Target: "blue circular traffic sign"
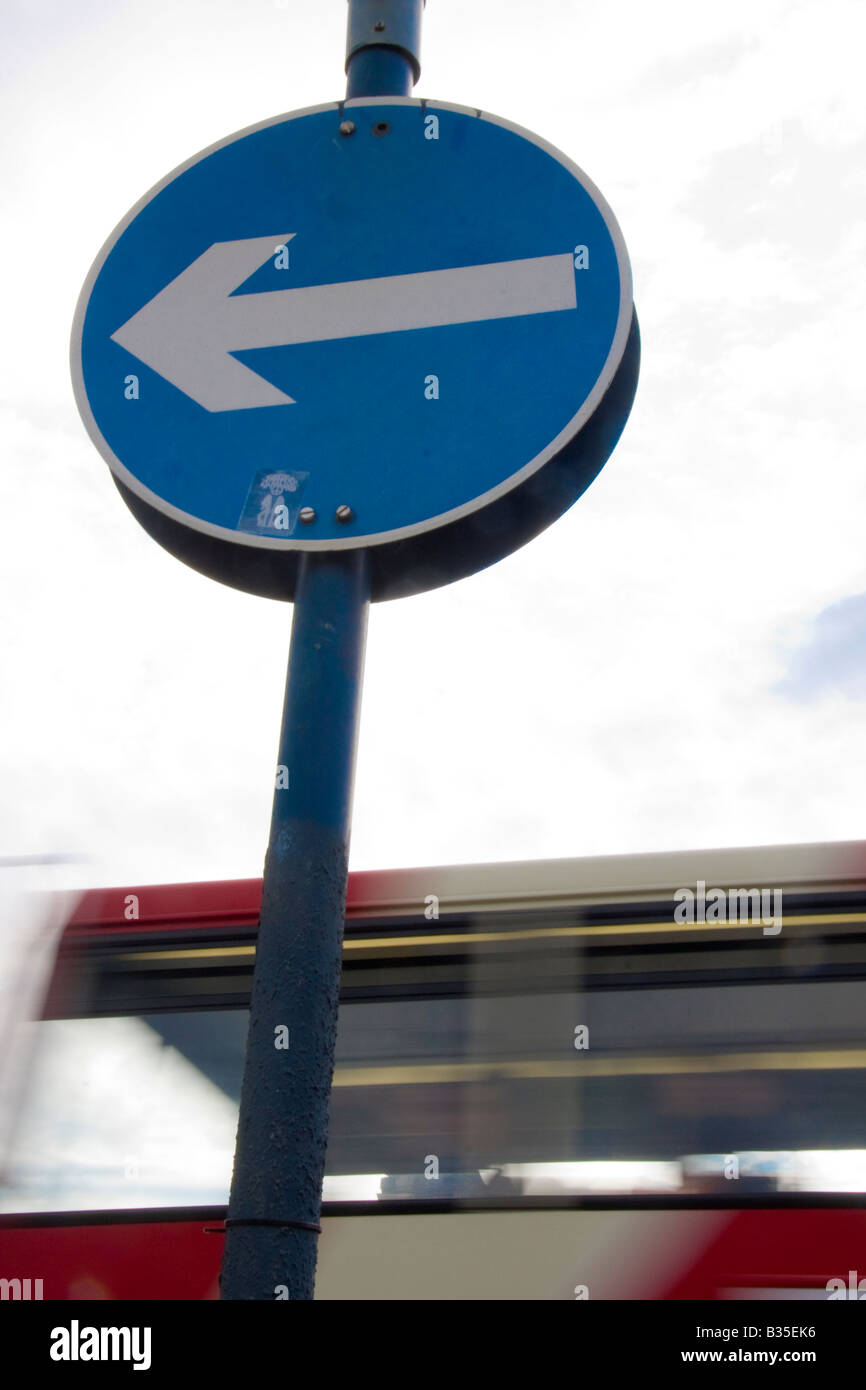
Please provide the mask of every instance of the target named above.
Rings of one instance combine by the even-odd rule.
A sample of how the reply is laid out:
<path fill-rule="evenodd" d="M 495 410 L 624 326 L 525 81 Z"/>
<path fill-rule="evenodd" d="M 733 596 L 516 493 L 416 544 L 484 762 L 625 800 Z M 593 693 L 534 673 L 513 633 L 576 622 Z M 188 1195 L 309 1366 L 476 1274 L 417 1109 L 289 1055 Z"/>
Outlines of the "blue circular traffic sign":
<path fill-rule="evenodd" d="M 231 136 L 183 165 L 143 198 L 108 239 L 82 291 L 73 328 L 72 367 L 78 409 L 133 512 L 159 541 L 198 569 L 252 592 L 292 598 L 299 552 L 363 548 L 370 552 L 374 599 L 415 592 L 477 570 L 523 543 L 571 504 L 601 468 L 623 427 L 636 388 L 639 348 L 627 252 L 606 201 L 576 166 L 544 141 L 496 117 L 443 103 L 380 97 L 333 104 L 277 118 Z"/>

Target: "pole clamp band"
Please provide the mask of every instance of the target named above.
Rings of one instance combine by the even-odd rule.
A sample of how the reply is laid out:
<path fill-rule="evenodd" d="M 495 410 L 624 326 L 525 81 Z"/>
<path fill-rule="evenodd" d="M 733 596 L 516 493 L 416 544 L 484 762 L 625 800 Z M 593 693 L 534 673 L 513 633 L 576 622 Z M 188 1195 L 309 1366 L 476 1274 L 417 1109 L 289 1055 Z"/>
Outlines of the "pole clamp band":
<path fill-rule="evenodd" d="M 364 48 L 383 47 L 393 49 L 407 59 L 412 66 L 415 84 L 420 76 L 420 36 L 422 13 L 426 0 L 349 0 L 348 26 L 346 52 L 346 72 L 353 57 Z"/>
<path fill-rule="evenodd" d="M 317 1223 L 300 1220 L 289 1220 L 266 1218 L 226 1218 L 224 1225 L 226 1230 L 239 1226 L 256 1227 L 282 1227 L 309 1231 L 317 1234 L 321 1233 L 321 1226 Z"/>

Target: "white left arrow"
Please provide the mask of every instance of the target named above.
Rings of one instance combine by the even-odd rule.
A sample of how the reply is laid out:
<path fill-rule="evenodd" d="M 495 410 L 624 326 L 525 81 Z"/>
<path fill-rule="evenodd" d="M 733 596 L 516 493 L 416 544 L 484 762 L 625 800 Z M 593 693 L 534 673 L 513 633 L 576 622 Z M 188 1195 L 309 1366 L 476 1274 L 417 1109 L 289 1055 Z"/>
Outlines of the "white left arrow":
<path fill-rule="evenodd" d="M 473 322 L 577 308 L 572 253 L 233 296 L 233 292 L 296 234 L 283 235 L 214 243 L 111 336 L 113 340 L 207 410 L 215 412 L 295 403 L 292 399 L 229 354 L 236 351 Z"/>

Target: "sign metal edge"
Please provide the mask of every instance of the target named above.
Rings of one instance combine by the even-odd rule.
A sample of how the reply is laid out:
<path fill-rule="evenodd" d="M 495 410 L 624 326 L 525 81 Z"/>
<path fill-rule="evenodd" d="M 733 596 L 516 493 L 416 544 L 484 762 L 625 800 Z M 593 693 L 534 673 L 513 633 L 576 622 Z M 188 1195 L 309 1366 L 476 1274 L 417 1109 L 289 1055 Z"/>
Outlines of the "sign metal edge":
<path fill-rule="evenodd" d="M 624 239 L 613 211 L 594 183 L 570 158 L 544 138 L 507 119 L 463 105 L 420 98 L 382 96 L 325 103 L 278 115 L 236 131 L 193 155 L 164 176 L 134 204 L 103 244 L 85 279 L 75 308 L 70 343 L 70 365 L 75 402 L 92 442 L 107 463 L 116 479 L 147 505 L 176 522 L 202 535 L 269 553 L 305 551 L 327 553 L 389 545 L 448 526 L 489 506 L 539 472 L 577 435 L 605 395 L 620 365 L 629 335 L 633 309 L 633 290 L 631 269 Z M 567 169 L 591 198 L 602 217 L 615 249 L 620 285 L 620 303 L 614 336 L 605 363 L 589 395 L 565 426 L 534 458 L 493 488 L 466 503 L 424 521 L 385 532 L 327 540 L 263 537 L 216 525 L 177 508 L 143 485 L 110 448 L 93 415 L 85 386 L 82 357 L 83 326 L 93 288 L 111 251 L 137 216 L 172 182 L 219 150 L 273 125 L 331 111 L 337 114 L 349 107 L 386 105 L 412 106 L 421 110 L 448 111 L 480 119 L 510 131 L 539 148 Z"/>

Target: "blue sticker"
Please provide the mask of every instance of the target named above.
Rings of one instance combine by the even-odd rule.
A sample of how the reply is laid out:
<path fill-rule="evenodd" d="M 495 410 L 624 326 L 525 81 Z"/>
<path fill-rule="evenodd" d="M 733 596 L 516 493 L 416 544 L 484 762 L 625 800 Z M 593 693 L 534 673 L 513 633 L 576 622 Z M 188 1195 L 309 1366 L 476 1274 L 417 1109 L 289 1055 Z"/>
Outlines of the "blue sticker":
<path fill-rule="evenodd" d="M 286 538 L 294 533 L 300 509 L 300 499 L 309 473 L 284 470 L 275 471 L 266 468 L 258 471 L 249 490 L 244 508 L 238 523 L 238 529 L 247 533 Z"/>

